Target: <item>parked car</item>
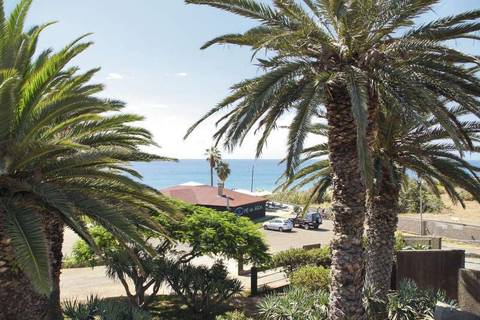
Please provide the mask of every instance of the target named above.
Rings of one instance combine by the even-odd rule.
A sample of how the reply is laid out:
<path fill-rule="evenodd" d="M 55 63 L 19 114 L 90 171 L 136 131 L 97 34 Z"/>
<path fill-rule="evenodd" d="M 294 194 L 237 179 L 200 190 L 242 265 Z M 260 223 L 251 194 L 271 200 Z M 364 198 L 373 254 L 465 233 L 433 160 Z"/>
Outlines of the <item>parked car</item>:
<path fill-rule="evenodd" d="M 301 213 L 298 213 L 296 217 L 292 219 L 291 220 L 294 227 L 301 227 L 305 229 L 318 229 L 319 225 L 323 223 L 321 211 L 317 211 L 315 212 L 307 212 L 303 217 Z"/>
<path fill-rule="evenodd" d="M 264 223 L 262 227 L 266 230 L 277 230 L 281 232 L 286 231 L 291 231 L 293 228 L 293 222 L 288 219 L 280 219 L 276 218 L 278 219 L 273 219 Z"/>

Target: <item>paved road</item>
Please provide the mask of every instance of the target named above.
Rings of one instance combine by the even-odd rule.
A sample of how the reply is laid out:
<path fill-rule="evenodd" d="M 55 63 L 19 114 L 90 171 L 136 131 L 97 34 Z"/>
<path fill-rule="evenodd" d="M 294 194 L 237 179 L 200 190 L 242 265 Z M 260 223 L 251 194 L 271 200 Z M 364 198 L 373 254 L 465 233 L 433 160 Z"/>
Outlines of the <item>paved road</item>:
<path fill-rule="evenodd" d="M 269 230 L 262 230 L 270 247 L 270 252 L 274 253 L 291 248 L 299 248 L 304 245 L 315 244 L 319 243 L 323 246 L 328 245 L 333 236 L 332 228 L 334 224 L 330 221 L 325 221 L 318 230 L 305 230 L 300 228 L 296 228 L 290 232 L 281 232 Z"/>

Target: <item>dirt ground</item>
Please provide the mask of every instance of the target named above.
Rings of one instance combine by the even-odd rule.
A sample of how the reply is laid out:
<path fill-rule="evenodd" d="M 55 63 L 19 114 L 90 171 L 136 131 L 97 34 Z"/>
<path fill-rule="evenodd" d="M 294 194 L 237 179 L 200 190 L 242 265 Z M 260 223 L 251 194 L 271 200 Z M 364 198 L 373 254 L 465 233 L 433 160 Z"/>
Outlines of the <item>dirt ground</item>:
<path fill-rule="evenodd" d="M 441 213 L 429 213 L 423 214 L 423 217 L 428 219 L 444 221 L 456 222 L 468 224 L 480 225 L 480 204 L 476 201 L 465 201 L 466 208 L 463 208 L 460 203 L 454 204 L 450 200 L 447 195 L 442 195 L 442 199 L 446 207 Z M 401 216 L 415 217 L 418 218 L 420 214 L 405 214 Z"/>

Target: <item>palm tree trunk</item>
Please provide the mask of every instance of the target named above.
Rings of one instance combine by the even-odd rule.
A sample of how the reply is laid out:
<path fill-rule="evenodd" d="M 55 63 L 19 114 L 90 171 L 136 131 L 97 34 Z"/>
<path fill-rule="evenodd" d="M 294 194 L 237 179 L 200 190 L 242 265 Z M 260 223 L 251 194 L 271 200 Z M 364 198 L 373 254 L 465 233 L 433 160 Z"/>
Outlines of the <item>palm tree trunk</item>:
<path fill-rule="evenodd" d="M 382 169 L 382 175 L 377 183 L 376 194 L 369 199 L 367 217 L 367 223 L 368 227 L 367 234 L 368 241 L 366 265 L 366 274 L 365 285 L 374 289 L 378 298 L 384 299 L 390 288 L 394 249 L 395 235 L 398 219 L 398 213 L 399 187 L 392 176 L 392 173 L 384 166 Z"/>
<path fill-rule="evenodd" d="M 6 235 L 3 228 L 4 222 L 0 213 L 0 315 L 0 319 L 19 319 L 32 320 L 45 319 L 52 320 L 63 319 L 60 306 L 60 300 L 59 281 L 62 258 L 61 250 L 63 241 L 63 224 L 58 219 L 50 220 L 48 213 L 45 217 L 45 229 L 50 245 L 51 270 L 53 282 L 53 289 L 50 297 L 45 296 L 40 294 L 35 291 L 28 278 L 16 265 L 10 241 Z"/>
<path fill-rule="evenodd" d="M 63 316 L 60 301 L 60 277 L 63 257 L 62 250 L 64 235 L 64 225 L 62 220 L 53 212 L 46 212 L 44 215 L 45 219 L 44 222 L 47 238 L 50 248 L 50 263 L 52 281 L 53 285 L 52 292 L 49 298 L 49 303 L 47 309 L 47 315 L 46 319 L 59 320 L 63 320 Z"/>
<path fill-rule="evenodd" d="M 211 175 L 211 185 L 213 188 L 213 167 L 214 166 L 210 165 L 210 169 L 211 173 L 210 171 Z"/>
<path fill-rule="evenodd" d="M 360 173 L 356 139 L 356 126 L 353 118 L 349 96 L 345 87 L 333 86 L 329 88 L 330 98 L 326 103 L 328 124 L 330 128 L 329 135 L 329 142 L 330 160 L 333 171 L 333 195 L 332 204 L 334 228 L 334 239 L 331 243 L 332 251 L 332 277 L 329 309 L 330 307 L 330 320 L 362 320 L 366 318 L 362 300 L 362 292 L 364 281 L 364 254 L 362 244 L 365 214 L 365 185 Z"/>

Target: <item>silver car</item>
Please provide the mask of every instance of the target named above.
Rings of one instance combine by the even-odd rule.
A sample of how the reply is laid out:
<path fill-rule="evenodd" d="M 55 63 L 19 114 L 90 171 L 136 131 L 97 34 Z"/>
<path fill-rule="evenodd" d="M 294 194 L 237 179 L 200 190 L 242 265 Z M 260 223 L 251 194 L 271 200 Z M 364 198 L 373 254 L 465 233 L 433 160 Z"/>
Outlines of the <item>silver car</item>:
<path fill-rule="evenodd" d="M 264 223 L 262 227 L 266 230 L 277 230 L 281 232 L 286 231 L 291 231 L 293 228 L 293 224 L 291 220 L 289 219 L 280 219 L 276 218 L 278 219 L 273 219 Z"/>

